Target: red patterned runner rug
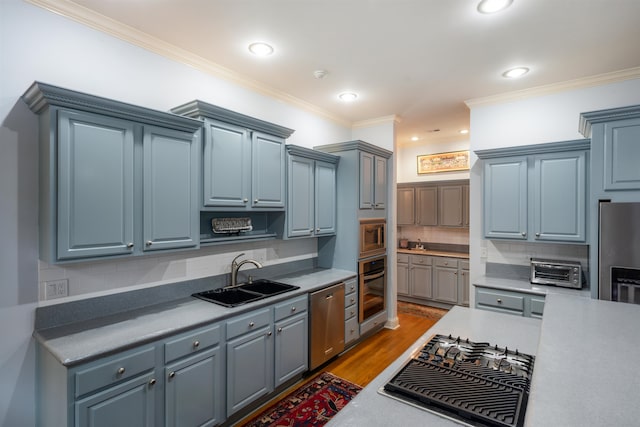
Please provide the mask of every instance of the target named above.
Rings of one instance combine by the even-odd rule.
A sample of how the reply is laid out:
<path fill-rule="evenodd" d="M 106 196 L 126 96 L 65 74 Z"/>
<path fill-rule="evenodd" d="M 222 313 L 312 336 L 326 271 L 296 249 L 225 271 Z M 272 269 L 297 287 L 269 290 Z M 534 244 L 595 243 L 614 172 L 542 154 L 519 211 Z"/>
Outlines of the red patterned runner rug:
<path fill-rule="evenodd" d="M 325 372 L 310 380 L 278 402 L 254 417 L 243 426 L 248 427 L 280 427 L 323 426 L 357 394 L 363 388 L 327 372 Z"/>

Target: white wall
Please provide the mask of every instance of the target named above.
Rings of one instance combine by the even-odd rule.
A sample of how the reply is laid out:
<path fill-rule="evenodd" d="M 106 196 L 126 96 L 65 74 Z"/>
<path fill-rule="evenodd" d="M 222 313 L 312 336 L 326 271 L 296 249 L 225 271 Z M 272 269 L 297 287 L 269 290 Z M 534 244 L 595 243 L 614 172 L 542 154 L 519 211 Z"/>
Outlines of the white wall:
<path fill-rule="evenodd" d="M 578 132 L 579 115 L 583 112 L 640 104 L 640 78 L 625 81 L 578 89 L 568 90 L 558 93 L 491 105 L 471 105 L 471 135 L 470 146 L 471 150 L 470 203 L 470 252 L 471 270 L 470 275 L 472 281 L 485 273 L 486 261 L 511 263 L 525 265 L 528 258 L 546 253 L 548 255 L 560 255 L 564 258 L 584 259 L 587 249 L 578 245 L 570 245 L 560 248 L 551 248 L 552 245 L 543 245 L 514 242 L 510 243 L 492 243 L 482 238 L 482 176 L 481 163 L 473 153 L 474 150 L 552 142 L 585 138 Z M 482 247 L 486 249 L 488 258 L 481 258 Z"/>
<path fill-rule="evenodd" d="M 278 100 L 267 97 L 172 61 L 19 0 L 0 0 L 0 174 L 0 234 L 4 242 L 0 249 L 0 343 L 0 369 L 3 374 L 0 383 L 0 426 L 35 426 L 35 344 L 32 338 L 34 311 L 38 303 L 38 271 L 42 279 L 69 278 L 71 293 L 110 293 L 129 286 L 152 286 L 172 281 L 224 272 L 231 255 L 243 250 L 271 264 L 316 256 L 315 240 L 240 245 L 118 262 L 105 261 L 59 267 L 38 263 L 38 183 L 37 118 L 19 98 L 34 80 L 164 111 L 195 98 L 297 130 L 287 142 L 309 147 L 352 139 L 350 128 Z"/>

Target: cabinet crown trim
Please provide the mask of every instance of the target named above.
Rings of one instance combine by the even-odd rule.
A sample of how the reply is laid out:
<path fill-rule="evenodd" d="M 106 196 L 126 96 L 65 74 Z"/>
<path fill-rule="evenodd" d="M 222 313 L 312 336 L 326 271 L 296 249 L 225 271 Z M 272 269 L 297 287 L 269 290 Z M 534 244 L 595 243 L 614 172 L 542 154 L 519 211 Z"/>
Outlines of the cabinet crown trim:
<path fill-rule="evenodd" d="M 36 81 L 27 90 L 21 98 L 35 114 L 40 114 L 49 106 L 64 107 L 89 112 L 155 125 L 194 132 L 203 126 L 201 121 L 166 112 L 151 109 L 80 92 L 67 89 Z"/>
<path fill-rule="evenodd" d="M 480 159 L 484 159 L 515 156 L 540 154 L 578 150 L 590 150 L 590 139 L 580 139 L 578 140 L 573 140 L 548 143 L 519 146 L 480 150 L 475 150 L 474 152 Z"/>
<path fill-rule="evenodd" d="M 290 144 L 286 144 L 285 147 L 289 155 L 299 156 L 315 160 L 336 164 L 339 162 L 340 157 L 332 154 L 326 153 L 296 145 Z"/>
<path fill-rule="evenodd" d="M 207 118 L 212 119 L 262 132 L 285 139 L 291 136 L 294 132 L 294 130 L 249 116 L 198 100 L 194 100 L 185 104 L 172 108 L 170 112 L 184 116 L 198 118 Z"/>
<path fill-rule="evenodd" d="M 592 124 L 640 117 L 640 105 L 634 105 L 625 107 L 601 110 L 581 113 L 579 123 L 579 132 L 587 138 L 591 136 L 591 128 Z"/>
<path fill-rule="evenodd" d="M 366 142 L 358 140 L 339 143 L 323 145 L 314 147 L 315 150 L 327 152 L 338 152 L 354 150 L 360 150 L 389 159 L 393 153 L 393 152 Z"/>

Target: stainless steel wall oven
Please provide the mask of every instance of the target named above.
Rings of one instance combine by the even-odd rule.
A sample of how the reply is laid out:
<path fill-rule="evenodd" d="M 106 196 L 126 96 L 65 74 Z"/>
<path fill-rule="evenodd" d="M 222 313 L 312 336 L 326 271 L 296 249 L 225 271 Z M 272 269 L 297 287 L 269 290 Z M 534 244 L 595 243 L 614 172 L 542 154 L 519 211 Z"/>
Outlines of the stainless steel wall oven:
<path fill-rule="evenodd" d="M 359 260 L 359 324 L 378 314 L 386 309 L 386 255 L 378 257 Z"/>

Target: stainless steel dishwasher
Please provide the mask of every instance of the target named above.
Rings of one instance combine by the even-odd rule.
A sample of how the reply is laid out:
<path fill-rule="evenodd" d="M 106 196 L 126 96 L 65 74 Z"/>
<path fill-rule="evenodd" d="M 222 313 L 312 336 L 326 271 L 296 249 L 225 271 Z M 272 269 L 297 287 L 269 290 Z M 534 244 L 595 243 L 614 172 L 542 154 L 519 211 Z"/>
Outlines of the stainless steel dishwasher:
<path fill-rule="evenodd" d="M 310 326 L 310 335 L 309 368 L 314 369 L 331 358 L 337 355 L 344 350 L 344 336 L 345 330 L 344 315 L 345 311 L 344 300 L 344 282 L 318 291 L 311 293 Z"/>

